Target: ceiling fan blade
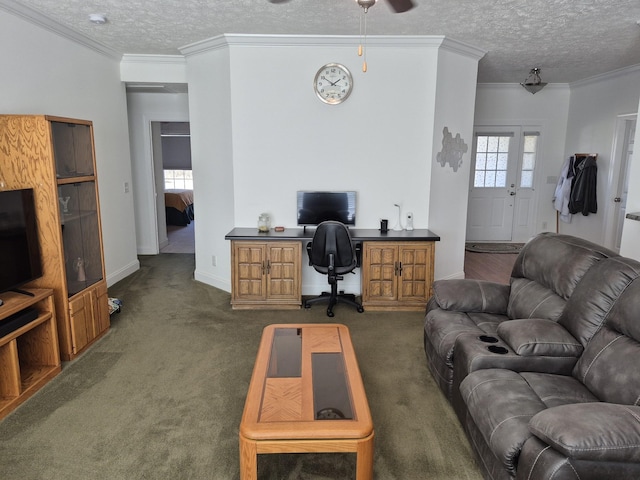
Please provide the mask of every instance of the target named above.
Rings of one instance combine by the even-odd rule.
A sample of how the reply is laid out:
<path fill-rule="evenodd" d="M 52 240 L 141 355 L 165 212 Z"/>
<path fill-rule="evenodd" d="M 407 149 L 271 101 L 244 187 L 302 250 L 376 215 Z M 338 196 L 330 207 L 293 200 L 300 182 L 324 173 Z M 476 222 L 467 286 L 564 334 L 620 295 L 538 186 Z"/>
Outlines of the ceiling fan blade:
<path fill-rule="evenodd" d="M 414 4 L 413 4 L 412 0 L 387 0 L 392 9 L 397 13 L 402 13 L 414 8 Z"/>

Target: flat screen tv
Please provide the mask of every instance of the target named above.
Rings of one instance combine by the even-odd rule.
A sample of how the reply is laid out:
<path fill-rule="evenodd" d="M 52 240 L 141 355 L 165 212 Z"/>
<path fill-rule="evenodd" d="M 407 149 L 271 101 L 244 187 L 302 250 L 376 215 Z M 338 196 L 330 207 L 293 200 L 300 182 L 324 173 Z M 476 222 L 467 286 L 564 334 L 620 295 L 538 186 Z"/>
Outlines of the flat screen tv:
<path fill-rule="evenodd" d="M 35 206 L 33 189 L 0 191 L 0 292 L 4 292 L 18 287 L 41 276 L 42 272 L 40 249 L 37 227 Z"/>
<path fill-rule="evenodd" d="M 331 220 L 338 221 L 348 225 L 355 225 L 356 221 L 356 191 L 297 191 L 297 224 L 301 226 L 315 226 L 324 221 Z"/>

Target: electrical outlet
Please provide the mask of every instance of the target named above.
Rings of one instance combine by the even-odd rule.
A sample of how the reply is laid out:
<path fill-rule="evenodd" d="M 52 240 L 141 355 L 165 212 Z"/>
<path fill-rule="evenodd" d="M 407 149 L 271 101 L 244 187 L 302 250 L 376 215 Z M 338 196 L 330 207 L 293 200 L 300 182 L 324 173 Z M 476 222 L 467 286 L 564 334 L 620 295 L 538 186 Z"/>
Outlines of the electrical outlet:
<path fill-rule="evenodd" d="M 542 229 L 545 230 L 546 230 L 548 225 L 546 221 L 544 222 L 542 222 Z"/>
<path fill-rule="evenodd" d="M 216 255 L 212 255 L 212 266 L 217 266 L 217 259 Z"/>
<path fill-rule="evenodd" d="M 124 192 L 125 193 L 129 193 L 130 187 L 129 188 L 129 184 L 128 182 L 124 182 L 123 188 Z"/>

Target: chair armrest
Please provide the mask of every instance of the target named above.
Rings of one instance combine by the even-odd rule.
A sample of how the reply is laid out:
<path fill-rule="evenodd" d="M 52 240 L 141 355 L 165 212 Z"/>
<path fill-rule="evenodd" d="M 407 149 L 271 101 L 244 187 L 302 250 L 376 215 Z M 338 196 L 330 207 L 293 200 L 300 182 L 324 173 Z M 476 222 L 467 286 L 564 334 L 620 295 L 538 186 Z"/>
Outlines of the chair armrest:
<path fill-rule="evenodd" d="M 312 248 L 312 242 L 308 242 L 306 246 L 309 262 L 309 266 L 312 266 L 311 254 Z"/>
<path fill-rule="evenodd" d="M 564 405 L 545 410 L 533 416 L 529 424 L 529 429 L 533 435 L 568 457 L 580 460 L 620 462 L 640 462 L 640 407 L 599 402 Z"/>
<path fill-rule="evenodd" d="M 439 280 L 434 282 L 433 287 L 433 295 L 439 307 L 444 310 L 454 311 L 487 313 L 506 314 L 510 290 L 510 286 L 506 284 L 501 284 L 485 281 L 466 279 L 452 279 L 448 280 Z"/>
<path fill-rule="evenodd" d="M 355 243 L 356 265 L 356 269 L 361 267 L 362 249 L 362 244 L 362 242 Z"/>
<path fill-rule="evenodd" d="M 519 319 L 502 322 L 498 327 L 497 331 L 498 335 L 513 351 L 522 356 L 578 357 L 582 354 L 583 348 L 582 344 L 571 335 L 563 326 L 552 320 L 531 318 L 533 319 Z"/>

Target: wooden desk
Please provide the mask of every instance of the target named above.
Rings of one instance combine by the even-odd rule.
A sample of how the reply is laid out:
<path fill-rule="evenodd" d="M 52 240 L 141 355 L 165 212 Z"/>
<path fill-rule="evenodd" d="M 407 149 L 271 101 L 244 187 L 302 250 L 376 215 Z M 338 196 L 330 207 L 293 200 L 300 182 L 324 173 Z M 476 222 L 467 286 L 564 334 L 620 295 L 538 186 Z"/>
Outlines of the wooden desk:
<path fill-rule="evenodd" d="M 362 278 L 362 306 L 372 310 L 423 310 L 432 292 L 435 243 L 441 238 L 427 229 L 383 233 L 375 229 L 350 229 L 353 241 L 362 244 L 361 272 Z M 231 242 L 232 282 L 232 308 L 237 309 L 282 309 L 299 308 L 302 304 L 301 286 L 302 244 L 312 240 L 315 228 L 290 228 L 282 232 L 258 232 L 256 228 L 235 228 L 224 237 Z"/>
<path fill-rule="evenodd" d="M 264 329 L 251 380 L 239 429 L 240 480 L 255 480 L 257 476 L 257 455 L 269 453 L 356 452 L 356 480 L 371 480 L 373 476 L 373 462 L 374 438 L 373 423 L 359 369 L 347 326 L 336 324 L 286 324 L 268 326 Z"/>

